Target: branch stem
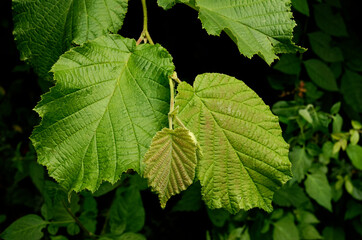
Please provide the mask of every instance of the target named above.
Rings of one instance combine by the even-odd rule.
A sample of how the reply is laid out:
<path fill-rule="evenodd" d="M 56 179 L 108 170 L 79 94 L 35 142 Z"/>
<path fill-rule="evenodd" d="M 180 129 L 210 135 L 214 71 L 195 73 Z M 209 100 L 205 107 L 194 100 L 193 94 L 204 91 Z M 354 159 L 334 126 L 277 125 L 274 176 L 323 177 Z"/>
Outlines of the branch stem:
<path fill-rule="evenodd" d="M 93 239 L 96 239 L 94 234 L 87 229 L 73 213 L 69 207 L 68 208 L 64 202 L 63 201 L 63 205 L 68 214 L 69 214 L 74 220 L 87 236 Z"/>

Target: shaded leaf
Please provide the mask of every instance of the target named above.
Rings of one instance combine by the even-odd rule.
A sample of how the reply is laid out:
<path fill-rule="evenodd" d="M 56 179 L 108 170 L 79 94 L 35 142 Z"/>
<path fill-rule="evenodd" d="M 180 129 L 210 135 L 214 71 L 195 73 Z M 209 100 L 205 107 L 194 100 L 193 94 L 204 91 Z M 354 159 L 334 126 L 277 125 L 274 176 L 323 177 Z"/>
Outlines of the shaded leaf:
<path fill-rule="evenodd" d="M 298 229 L 295 224 L 294 221 L 293 215 L 289 213 L 289 214 L 279 220 L 272 225 L 274 225 L 273 236 L 273 240 L 299 240 L 299 234 Z"/>
<path fill-rule="evenodd" d="M 300 73 L 301 69 L 301 59 L 294 54 L 285 54 L 281 56 L 279 61 L 275 64 L 273 68 L 284 73 L 289 74 L 296 75 Z"/>
<path fill-rule="evenodd" d="M 327 62 L 340 62 L 344 60 L 343 56 L 342 51 L 339 47 L 332 46 L 332 41 L 331 37 L 327 34 L 322 32 L 312 32 L 314 33 L 309 33 L 308 35 L 312 50 L 323 60 Z"/>
<path fill-rule="evenodd" d="M 310 224 L 299 224 L 298 227 L 301 239 L 309 240 L 322 239 L 324 238 L 319 234 L 318 230 L 312 225 Z"/>
<path fill-rule="evenodd" d="M 306 174 L 311 166 L 312 162 L 312 158 L 308 156 L 304 148 L 298 147 L 300 146 L 296 146 L 290 151 L 289 156 L 289 158 L 292 164 L 292 168 L 293 178 L 297 180 L 295 181 L 301 182 L 304 178 Z"/>
<path fill-rule="evenodd" d="M 15 38 L 19 50 L 21 54 L 21 59 L 29 61 L 40 76 L 47 77 L 48 73 L 52 66 L 62 54 L 70 48 L 72 44 L 80 44 L 111 32 L 116 33 L 122 26 L 125 15 L 127 11 L 128 0 L 107 0 L 79 1 L 69 0 L 65 1 L 51 0 L 36 0 L 32 1 L 24 0 L 13 0 L 14 32 Z"/>
<path fill-rule="evenodd" d="M 299 222 L 306 224 L 316 224 L 320 222 L 313 213 L 303 210 L 297 209 L 296 211 L 295 209 L 295 214 L 298 221 Z"/>
<path fill-rule="evenodd" d="M 327 90 L 332 91 L 338 91 L 338 87 L 333 73 L 327 65 L 321 61 L 316 59 L 311 59 L 303 62 L 306 68 L 308 74 L 312 81 L 320 87 Z"/>
<path fill-rule="evenodd" d="M 124 232 L 138 232 L 143 228 L 145 220 L 145 212 L 139 190 L 133 187 L 127 188 L 118 188 L 116 192 L 115 197 L 110 208 L 109 213 L 109 220 L 110 232 L 114 234 L 121 234 Z"/>
<path fill-rule="evenodd" d="M 344 240 L 345 238 L 345 233 L 343 229 L 339 227 L 334 227 L 328 227 L 324 228 L 323 232 L 323 236 L 325 240 Z"/>
<path fill-rule="evenodd" d="M 57 82 L 50 92 L 42 96 L 41 102 L 36 106 L 36 110 L 42 118 L 42 122 L 33 132 L 31 139 L 38 155 L 38 162 L 48 168 L 49 175 L 54 178 L 66 189 L 78 191 L 88 189 L 94 192 L 104 180 L 114 183 L 120 178 L 121 174 L 129 169 L 133 169 L 138 172 L 142 172 L 141 161 L 151 142 L 152 136 L 167 123 L 167 116 L 169 105 L 169 94 L 168 77 L 174 70 L 170 55 L 159 45 L 144 44 L 137 46 L 134 40 L 123 38 L 118 35 L 109 35 L 88 42 L 82 46 L 74 48 L 62 56 L 52 69 Z"/>
<path fill-rule="evenodd" d="M 280 190 L 276 191 L 274 195 L 273 202 L 274 203 L 280 206 L 287 207 L 293 206 L 297 208 L 298 208 L 305 204 L 309 202 L 309 198 L 306 195 L 304 191 L 297 183 L 294 184 L 290 186 L 283 186 Z"/>
<path fill-rule="evenodd" d="M 333 36 L 342 37 L 344 36 L 348 36 L 347 30 L 344 21 L 342 17 L 339 13 L 333 13 L 331 6 L 327 4 L 316 4 L 318 5 L 314 5 L 314 15 L 317 26 L 325 32 Z"/>
<path fill-rule="evenodd" d="M 362 112 L 362 77 L 360 74 L 347 70 L 346 70 L 342 78 L 341 87 L 341 92 L 343 95 L 344 99 L 350 107 L 354 109 L 354 111 L 358 112 Z"/>
<path fill-rule="evenodd" d="M 43 220 L 42 218 L 37 215 L 31 214 L 24 216 L 14 222 L 7 228 L 5 230 L 3 233 L 1 233 L 0 237 L 5 240 L 25 240 L 23 239 L 32 240 L 38 240 L 42 238 L 43 236 L 42 229 L 44 229 L 48 223 L 48 222 Z"/>
<path fill-rule="evenodd" d="M 191 132 L 184 128 L 170 129 L 164 128 L 156 134 L 152 141 L 151 145 L 144 158 L 145 168 L 144 177 L 148 178 L 148 184 L 159 196 L 161 207 L 164 208 L 167 202 L 170 197 L 179 193 L 191 185 L 194 179 L 197 161 L 197 157 L 196 153 L 197 149 L 197 143 Z"/>
<path fill-rule="evenodd" d="M 307 16 L 309 16 L 309 8 L 308 1 L 306 0 L 291 0 L 292 4 L 293 7 L 299 12 Z"/>
<path fill-rule="evenodd" d="M 198 211 L 202 206 L 201 191 L 201 187 L 199 182 L 195 182 L 197 183 L 194 183 L 189 187 L 182 193 L 182 198 L 176 204 L 172 209 L 172 211 Z"/>
<path fill-rule="evenodd" d="M 178 93 L 175 104 L 179 106 L 178 116 L 184 123 L 196 136 L 203 152 L 203 157 L 199 160 L 197 176 L 202 186 L 203 199 L 210 208 L 224 208 L 232 213 L 236 213 L 241 209 L 248 209 L 258 207 L 268 211 L 272 210 L 271 202 L 274 192 L 284 183 L 291 178 L 290 163 L 288 159 L 288 146 L 282 138 L 278 119 L 255 93 L 242 82 L 227 75 L 209 73 L 197 76 L 193 87 L 184 82 L 178 86 Z"/>

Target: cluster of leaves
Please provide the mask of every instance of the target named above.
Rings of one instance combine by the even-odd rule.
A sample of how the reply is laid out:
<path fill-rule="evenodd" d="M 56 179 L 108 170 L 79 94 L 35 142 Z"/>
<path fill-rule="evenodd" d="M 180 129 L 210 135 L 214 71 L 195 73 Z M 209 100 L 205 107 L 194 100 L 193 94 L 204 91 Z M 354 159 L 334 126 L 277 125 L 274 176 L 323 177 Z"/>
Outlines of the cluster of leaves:
<path fill-rule="evenodd" d="M 211 239 L 294 239 L 359 239 L 362 235 L 362 194 L 362 148 L 359 143 L 361 131 L 361 86 L 362 82 L 361 67 L 361 56 L 355 53 L 362 48 L 359 37 L 354 31 L 353 25 L 348 29 L 342 9 L 347 8 L 342 1 L 292 1 L 294 9 L 302 14 L 299 18 L 300 27 L 296 33 L 298 43 L 309 48 L 308 53 L 283 55 L 273 67 L 276 71 L 267 77 L 272 88 L 281 92 L 280 97 L 284 99 L 275 103 L 271 110 L 278 115 L 284 129 L 283 135 L 291 147 L 289 157 L 292 163 L 293 178 L 280 190 L 275 193 L 273 200 L 275 208 L 271 215 L 256 214 L 240 212 L 234 217 L 225 212 L 219 212 L 213 223 L 221 229 L 210 232 Z M 308 42 L 303 43 L 306 37 Z"/>
<path fill-rule="evenodd" d="M 181 198 L 172 208 L 172 212 L 205 211 L 213 226 L 206 234 L 206 239 L 334 239 L 357 238 L 361 235 L 362 215 L 360 208 L 362 197 L 361 148 L 358 144 L 361 131 L 360 117 L 361 59 L 357 54 L 358 42 L 345 25 L 339 0 L 314 1 L 292 0 L 293 7 L 301 14 L 295 41 L 310 48 L 306 54 L 295 54 L 305 50 L 292 43 L 292 30 L 295 24 L 291 19 L 289 1 L 264 0 L 249 4 L 241 1 L 189 0 L 158 0 L 159 6 L 168 9 L 177 3 L 183 3 L 198 11 L 203 26 L 210 35 L 220 35 L 222 30 L 236 43 L 240 52 L 249 58 L 257 54 L 270 65 L 279 53 L 287 53 L 273 66 L 276 71 L 268 77 L 271 87 L 282 92 L 285 99 L 274 104 L 272 110 L 284 125 L 283 137 L 290 145 L 293 178 L 289 181 L 291 175 L 287 144 L 283 140 L 277 119 L 259 97 L 241 81 L 223 74 L 203 74 L 198 76 L 192 86 L 184 82 L 179 83 L 173 110 L 173 84 L 177 79 L 170 54 L 159 45 L 139 44 L 134 40 L 107 33 L 116 33 L 122 26 L 127 10 L 127 0 L 82 2 L 69 1 L 64 4 L 57 1 L 13 1 L 16 40 L 23 59 L 28 61 L 40 77 L 47 80 L 56 79 L 56 84 L 41 100 L 35 109 L 43 119 L 31 137 L 38 156 L 38 162 L 47 167 L 49 173 L 58 183 L 51 180 L 40 165 L 35 164 L 35 151 L 30 146 L 25 155 L 18 152 L 14 161 L 17 171 L 15 189 L 23 179 L 31 179 L 38 192 L 38 204 L 32 204 L 36 213 L 24 216 L 9 226 L 0 236 L 5 239 L 66 239 L 83 235 L 88 239 L 145 239 L 145 213 L 140 192 L 149 186 L 158 194 L 163 208 L 171 196 L 183 191 Z M 98 205 L 103 196 L 111 196 L 112 201 L 109 206 Z M 269 215 L 259 210 L 245 211 L 257 207 L 272 212 L 272 199 L 275 210 Z M 142 179 L 138 174 L 125 174 L 132 169 L 149 180 Z M 273 196 L 274 191 L 287 181 L 286 185 Z M 49 14 L 52 21 L 42 21 Z M 6 215 L 0 215 L 0 223 L 5 220 Z M 171 123 L 169 128 L 165 128 L 168 118 Z M 342 231 L 348 225 L 349 233 Z M 306 35 L 310 43 L 303 42 Z"/>

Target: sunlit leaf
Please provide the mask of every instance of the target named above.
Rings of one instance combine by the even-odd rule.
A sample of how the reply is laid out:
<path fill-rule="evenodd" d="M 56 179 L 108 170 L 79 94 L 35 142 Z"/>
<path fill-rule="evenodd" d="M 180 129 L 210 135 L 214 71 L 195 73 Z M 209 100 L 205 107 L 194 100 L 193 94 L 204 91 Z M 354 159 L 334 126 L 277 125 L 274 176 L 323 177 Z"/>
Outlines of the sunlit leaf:
<path fill-rule="evenodd" d="M 179 106 L 179 116 L 186 126 L 195 134 L 203 153 L 198 165 L 198 174 L 202 187 L 203 198 L 210 208 L 224 208 L 233 213 L 237 212 L 241 209 L 247 209 L 258 207 L 268 211 L 272 210 L 271 202 L 275 191 L 291 177 L 290 167 L 291 165 L 288 159 L 288 145 L 283 140 L 277 117 L 272 114 L 269 107 L 249 88 L 242 82 L 229 76 L 220 74 L 204 74 L 197 77 L 193 87 L 183 82 L 177 87 L 178 93 L 175 104 Z"/>

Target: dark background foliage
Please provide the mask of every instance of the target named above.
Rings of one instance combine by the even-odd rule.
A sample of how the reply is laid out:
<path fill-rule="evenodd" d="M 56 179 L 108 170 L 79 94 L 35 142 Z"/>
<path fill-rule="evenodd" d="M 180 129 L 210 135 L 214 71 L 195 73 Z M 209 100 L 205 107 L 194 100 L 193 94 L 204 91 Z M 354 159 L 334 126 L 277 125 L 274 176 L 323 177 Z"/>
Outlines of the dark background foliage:
<path fill-rule="evenodd" d="M 34 126 L 40 121 L 37 115 L 32 109 L 40 99 L 40 95 L 48 90 L 49 84 L 39 79 L 29 66 L 19 60 L 19 54 L 13 39 L 12 28 L 11 1 L 0 1 L 0 20 L 2 47 L 2 54 L 0 90 L 0 232 L 17 219 L 27 214 L 39 214 L 44 200 L 36 187 L 27 175 L 29 166 L 37 159 L 28 139 Z M 290 101 L 297 98 L 300 81 L 311 82 L 305 68 L 295 77 L 280 73 L 267 65 L 261 58 L 255 57 L 250 60 L 239 54 L 237 47 L 227 35 L 222 33 L 220 37 L 210 36 L 203 30 L 196 11 L 184 5 L 178 5 L 167 12 L 157 6 L 156 1 L 149 1 L 149 30 L 154 41 L 165 47 L 172 55 L 180 79 L 191 83 L 198 73 L 215 72 L 228 74 L 242 80 L 251 88 L 270 106 L 281 100 Z M 141 191 L 146 217 L 145 226 L 141 232 L 150 239 L 205 239 L 207 230 L 216 240 L 222 234 L 227 234 L 238 225 L 246 224 L 253 239 L 261 239 L 259 234 L 266 221 L 277 221 L 281 216 L 270 215 L 255 209 L 238 215 L 239 219 L 222 213 L 218 217 L 222 224 L 215 224 L 215 217 L 203 206 L 197 211 L 172 211 L 182 196 L 173 197 L 164 211 L 160 209 L 157 196 L 148 190 Z M 345 239 L 361 239 L 362 234 L 355 229 L 362 225 L 343 220 L 348 208 L 347 204 L 353 199 L 344 189 L 343 196 L 333 204 L 333 214 L 314 202 L 311 210 L 321 223 L 316 227 L 320 233 L 328 226 L 344 229 Z M 303 100 L 302 105 L 312 104 L 321 111 L 328 112 L 332 105 L 338 102 L 343 102 L 340 114 L 344 118 L 343 128 L 347 133 L 350 128 L 350 119 L 360 120 L 360 113 L 353 111 L 349 105 L 345 103 L 343 94 L 329 92 L 319 88 L 324 93 L 323 96 L 312 101 Z M 351 39 L 361 45 L 362 39 L 360 24 L 360 9 L 355 6 L 355 0 L 341 1 L 342 8 L 333 10 L 342 13 L 346 24 L 349 37 L 334 38 L 336 46 Z M 317 57 L 311 49 L 307 34 L 319 30 L 314 20 L 312 5 L 318 2 L 310 0 L 310 18 L 296 11 L 294 16 L 298 25 L 295 30 L 295 40 L 297 44 L 309 49 L 303 56 L 303 60 Z M 142 30 L 142 12 L 141 1 L 132 0 L 122 29 L 119 33 L 123 36 L 137 39 Z M 97 199 L 99 213 L 97 227 L 101 228 L 105 220 L 102 214 L 110 208 L 115 192 L 111 191 Z M 335 183 L 338 170 L 342 163 L 338 162 L 328 165 L 329 171 L 328 176 L 331 186 Z M 350 161 L 346 160 L 344 168 L 354 181 L 361 181 L 361 173 L 350 165 Z M 292 128 L 291 132 L 286 131 L 286 140 L 299 136 L 300 131 Z M 292 207 L 276 206 L 277 210 L 284 209 L 284 216 L 296 210 Z M 304 139 L 303 145 L 308 145 L 310 139 L 320 136 L 314 130 L 309 139 Z M 280 87 L 271 85 L 270 76 L 280 80 Z M 265 235 L 262 239 L 272 239 L 272 230 L 263 230 L 270 235 Z M 337 159 L 348 159 L 343 151 Z M 68 238 L 70 239 L 80 239 L 81 234 Z M 291 143 L 292 147 L 298 145 L 300 140 Z M 356 199 L 357 205 L 362 208 L 360 200 Z M 283 124 L 283 129 L 288 130 L 287 124 Z M 327 132 L 324 137 L 331 138 Z M 67 234 L 63 228 L 60 233 Z M 326 141 L 320 141 L 320 147 Z M 297 125 L 291 122 L 285 122 L 292 125 Z M 338 86 L 342 79 L 338 78 Z M 341 64 L 345 66 L 347 60 Z"/>

